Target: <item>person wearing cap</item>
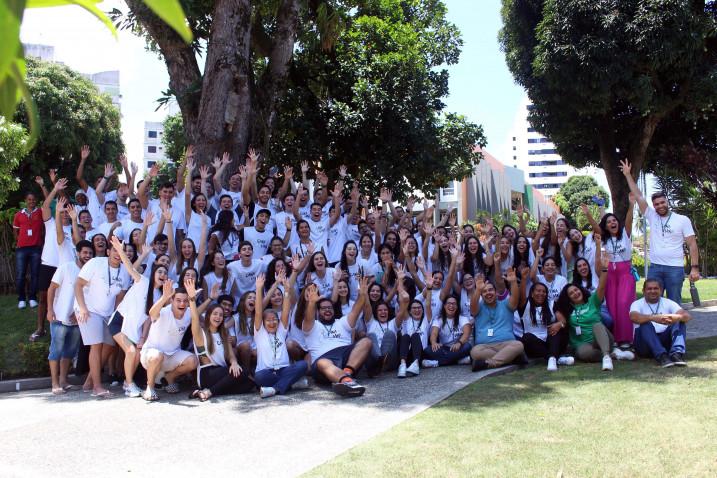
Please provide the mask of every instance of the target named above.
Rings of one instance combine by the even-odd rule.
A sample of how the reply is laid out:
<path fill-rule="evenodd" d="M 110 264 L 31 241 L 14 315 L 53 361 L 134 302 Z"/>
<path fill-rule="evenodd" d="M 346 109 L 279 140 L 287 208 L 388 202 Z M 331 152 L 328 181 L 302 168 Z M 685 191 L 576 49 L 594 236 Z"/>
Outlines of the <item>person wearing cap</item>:
<path fill-rule="evenodd" d="M 651 195 L 652 207 L 649 206 L 631 175 L 631 164 L 626 160 L 620 162 L 620 167 L 625 177 L 631 191 L 636 198 L 641 212 L 647 220 L 650 227 L 650 238 L 649 251 L 650 265 L 647 278 L 657 280 L 666 292 L 667 298 L 681 306 L 682 286 L 685 278 L 684 265 L 684 243 L 688 244 L 691 268 L 688 280 L 694 282 L 700 279 L 699 262 L 699 253 L 695 233 L 689 218 L 671 211 L 666 194 L 661 191 Z"/>
<path fill-rule="evenodd" d="M 256 216 L 255 225 L 243 228 L 240 232 L 240 238 L 251 243 L 253 247 L 253 254 L 252 259 L 261 259 L 267 252 L 272 239 L 274 236 L 273 231 L 267 228 L 271 217 L 271 213 L 269 209 L 264 208 L 258 210 Z M 288 241 L 288 237 L 291 233 L 291 229 L 287 229 L 285 235 L 285 241 Z"/>

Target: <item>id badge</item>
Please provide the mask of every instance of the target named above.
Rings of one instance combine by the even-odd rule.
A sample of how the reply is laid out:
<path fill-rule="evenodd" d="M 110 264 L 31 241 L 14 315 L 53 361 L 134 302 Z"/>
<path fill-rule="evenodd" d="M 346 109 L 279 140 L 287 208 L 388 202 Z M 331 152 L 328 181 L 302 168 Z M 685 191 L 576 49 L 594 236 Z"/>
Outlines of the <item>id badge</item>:
<path fill-rule="evenodd" d="M 27 229 L 27 233 L 28 237 L 32 237 L 33 233 L 32 229 Z"/>
<path fill-rule="evenodd" d="M 494 329 L 490 328 L 488 329 L 487 330 L 487 336 L 489 337 L 493 337 L 494 333 Z"/>
<path fill-rule="evenodd" d="M 580 326 L 576 326 L 575 329 L 575 334 L 576 336 L 580 336 L 581 334 L 581 328 Z"/>

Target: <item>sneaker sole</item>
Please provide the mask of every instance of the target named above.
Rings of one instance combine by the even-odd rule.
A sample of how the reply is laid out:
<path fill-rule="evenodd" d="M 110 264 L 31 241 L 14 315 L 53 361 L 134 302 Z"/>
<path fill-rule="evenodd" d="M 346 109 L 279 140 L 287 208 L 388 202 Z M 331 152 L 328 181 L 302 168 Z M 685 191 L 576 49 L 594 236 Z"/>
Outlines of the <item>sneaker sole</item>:
<path fill-rule="evenodd" d="M 676 364 L 671 362 L 660 366 L 662 367 L 660 368 L 669 368 L 674 366 L 678 364 Z"/>
<path fill-rule="evenodd" d="M 357 387 L 349 387 L 342 383 L 336 383 L 331 385 L 334 392 L 342 396 L 347 396 L 352 397 L 359 396 L 363 395 L 365 391 L 365 387 L 361 386 Z"/>
<path fill-rule="evenodd" d="M 687 365 L 687 363 L 685 362 L 673 362 L 674 367 L 675 366 L 682 367 L 686 367 Z"/>

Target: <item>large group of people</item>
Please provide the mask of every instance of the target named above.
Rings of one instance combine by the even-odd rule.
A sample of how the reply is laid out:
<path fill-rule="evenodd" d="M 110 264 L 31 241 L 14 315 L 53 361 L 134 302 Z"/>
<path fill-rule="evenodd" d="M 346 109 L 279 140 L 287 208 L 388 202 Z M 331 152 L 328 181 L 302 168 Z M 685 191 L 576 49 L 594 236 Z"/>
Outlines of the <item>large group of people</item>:
<path fill-rule="evenodd" d="M 489 218 L 478 224 L 457 224 L 455 212 L 447 211 L 434 221 L 434 208 L 425 201 L 419 214 L 414 213 L 417 199 L 410 196 L 404 205 L 394 204 L 391 191 L 381 187 L 373 201 L 363 197 L 342 166 L 335 182 L 302 162 L 300 179 L 289 166 L 264 176 L 258 155 L 253 150 L 235 171 L 228 154 L 209 165 L 197 166 L 191 146 L 177 169 L 176 181 L 159 182 L 156 164 L 135 184 L 138 168 L 119 158 L 127 181 L 108 191 L 116 172 L 111 164 L 91 187 L 83 176 L 90 149 L 83 146 L 76 178 L 80 187 L 71 197 L 65 179 L 50 171 L 50 184 L 36 177 L 43 196 L 40 209 L 35 193 L 25 195 L 25 207 L 15 216 L 18 306 L 38 308 L 37 329 L 30 339 L 42 338 L 48 321 L 51 337 L 49 357 L 53 394 L 66 394 L 72 361 L 83 357 L 89 372 L 82 388 L 100 398 L 112 395 L 102 382 L 104 372 L 122 382 L 125 395 L 155 401 L 159 393 L 178 393 L 183 379 L 196 383 L 190 396 L 202 401 L 218 395 L 258 392 L 262 398 L 307 388 L 312 382 L 328 384 L 339 396 L 360 396 L 366 387 L 357 380 L 362 369 L 369 378 L 391 373 L 402 379 L 420 375 L 422 369 L 462 364 L 478 371 L 534 359 L 544 360 L 550 372 L 579 361 L 599 363 L 603 370 L 613 370 L 613 360 L 632 360 L 636 354 L 655 359 L 662 367 L 685 366 L 685 334 L 690 315 L 680 306 L 684 267 L 684 242 L 689 248 L 692 281 L 700 278 L 694 232 L 688 218 L 671 211 L 665 194 L 655 193 L 650 206 L 634 183 L 627 160 L 620 165 L 631 191 L 631 208 L 625 221 L 608 212 L 595 219 L 584 206 L 592 230 L 583 232 L 557 213 L 539 219 L 535 232 L 525 227 L 529 214 L 518 205 L 518 224 L 496 227 Z M 632 207 L 636 201 L 650 225 L 650 269 L 641 300 L 636 300 L 636 283 L 631 270 Z"/>

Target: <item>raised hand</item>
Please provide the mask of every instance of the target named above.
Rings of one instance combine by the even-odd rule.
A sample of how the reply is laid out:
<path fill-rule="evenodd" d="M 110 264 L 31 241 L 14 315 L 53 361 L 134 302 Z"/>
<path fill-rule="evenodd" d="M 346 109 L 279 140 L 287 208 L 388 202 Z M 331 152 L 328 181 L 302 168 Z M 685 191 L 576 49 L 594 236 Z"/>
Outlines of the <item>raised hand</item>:
<path fill-rule="evenodd" d="M 53 168 L 50 168 L 48 172 L 49 177 L 52 184 L 56 184 L 55 183 L 57 179 L 57 169 Z"/>
<path fill-rule="evenodd" d="M 185 156 L 187 161 L 187 165 L 188 165 L 190 160 L 194 165 L 194 153 L 195 155 L 194 146 L 192 145 L 188 145 L 185 151 Z"/>
<path fill-rule="evenodd" d="M 301 171 L 304 175 L 305 174 L 307 173 L 309 169 L 309 165 L 308 161 L 302 161 L 300 167 L 301 167 Z"/>
<path fill-rule="evenodd" d="M 359 294 L 362 295 L 367 296 L 368 294 L 368 287 L 369 281 L 368 277 L 363 277 L 360 279 L 359 288 Z"/>
<path fill-rule="evenodd" d="M 159 173 L 159 167 L 157 163 L 156 163 L 150 168 L 149 173 L 149 177 L 152 178 L 156 178 Z"/>
<path fill-rule="evenodd" d="M 475 287 L 477 292 L 480 293 L 484 289 L 485 285 L 485 281 L 483 276 L 479 274 L 479 275 L 476 276 L 475 281 Z"/>
<path fill-rule="evenodd" d="M 231 163 L 231 160 L 230 155 L 228 152 L 224 152 L 222 156 L 221 162 L 220 164 L 225 167 Z"/>
<path fill-rule="evenodd" d="M 152 250 L 151 246 L 150 246 L 146 244 L 142 244 L 141 249 L 141 255 L 147 257 Z"/>
<path fill-rule="evenodd" d="M 341 279 L 342 275 L 342 270 L 340 266 L 338 264 L 334 270 L 333 276 L 334 282 L 338 281 Z"/>
<path fill-rule="evenodd" d="M 76 221 L 77 218 L 79 213 L 76 207 L 71 205 L 68 205 L 67 210 L 68 214 L 70 217 L 72 221 Z"/>
<path fill-rule="evenodd" d="M 41 187 L 45 186 L 44 185 L 44 181 L 42 177 L 40 176 L 36 176 L 35 178 L 35 182 Z"/>
<path fill-rule="evenodd" d="M 337 199 L 340 199 L 343 193 L 343 182 L 341 181 L 337 181 L 332 192 L 332 196 Z"/>
<path fill-rule="evenodd" d="M 289 231 L 291 231 L 293 226 L 293 223 L 290 217 L 288 215 L 285 219 L 285 228 Z"/>
<path fill-rule="evenodd" d="M 154 220 L 154 213 L 150 210 L 148 210 L 145 216 L 143 223 L 143 225 L 149 226 L 149 225 L 153 224 Z"/>
<path fill-rule="evenodd" d="M 118 160 L 121 166 L 125 169 L 129 169 L 126 155 L 123 153 L 118 156 Z"/>
<path fill-rule="evenodd" d="M 307 302 L 315 304 L 319 301 L 320 297 L 317 286 L 314 284 L 312 284 L 308 287 L 307 292 Z"/>
<path fill-rule="evenodd" d="M 221 167 L 222 163 L 220 158 L 217 156 L 215 156 L 211 164 L 215 171 L 218 171 Z"/>
<path fill-rule="evenodd" d="M 293 178 L 293 167 L 291 166 L 285 166 L 284 169 L 284 177 L 287 178 Z"/>
<path fill-rule="evenodd" d="M 514 268 L 510 267 L 506 270 L 506 281 L 511 282 L 511 283 L 517 281 L 516 273 L 515 272 Z"/>
<path fill-rule="evenodd" d="M 282 269 L 276 274 L 275 275 L 275 280 L 277 283 L 282 285 L 286 285 L 287 278 L 286 275 L 286 271 Z"/>
<path fill-rule="evenodd" d="M 195 283 L 195 279 L 194 279 L 190 277 L 186 277 L 184 280 L 184 288 L 186 289 L 187 293 L 190 298 L 196 298 L 197 291 L 196 288 Z"/>
<path fill-rule="evenodd" d="M 206 180 L 209 176 L 209 168 L 207 165 L 203 165 L 199 167 L 199 173 L 202 180 L 202 181 L 206 181 Z"/>
<path fill-rule="evenodd" d="M 122 243 L 118 237 L 114 235 L 113 235 L 110 240 L 111 243 L 113 248 L 117 251 L 122 250 Z"/>
<path fill-rule="evenodd" d="M 450 213 L 448 221 L 448 224 L 453 227 L 456 226 L 457 222 L 457 218 L 455 210 L 452 210 Z"/>
<path fill-rule="evenodd" d="M 135 162 L 131 162 L 130 167 L 130 171 L 133 177 L 136 176 L 136 175 L 138 171 L 138 166 Z"/>
<path fill-rule="evenodd" d="M 104 177 L 107 178 L 114 176 L 115 172 L 114 166 L 109 163 L 104 165 Z"/>
<path fill-rule="evenodd" d="M 379 195 L 380 200 L 386 203 L 390 202 L 392 199 L 392 191 L 387 188 L 381 188 L 380 191 L 380 197 Z"/>
<path fill-rule="evenodd" d="M 341 164 L 339 168 L 339 175 L 342 179 L 343 178 L 347 175 L 347 169 L 346 165 Z"/>
<path fill-rule="evenodd" d="M 212 287 L 209 295 L 210 299 L 215 300 L 219 297 L 220 289 L 220 282 L 216 282 Z"/>
<path fill-rule="evenodd" d="M 605 252 L 604 251 L 601 255 L 601 263 L 602 269 L 606 269 L 609 267 L 610 261 L 609 254 L 608 254 Z"/>
<path fill-rule="evenodd" d="M 298 271 L 300 267 L 301 263 L 301 259 L 298 254 L 294 254 L 291 259 L 291 266 L 293 271 Z"/>
<path fill-rule="evenodd" d="M 624 160 L 620 160 L 619 163 L 619 167 L 624 176 L 631 176 L 631 165 L 626 159 Z"/>
<path fill-rule="evenodd" d="M 542 258 L 545 252 L 546 251 L 542 248 L 539 248 L 536 252 L 535 254 L 538 259 Z"/>
<path fill-rule="evenodd" d="M 166 223 L 172 223 L 172 212 L 171 208 L 167 208 L 162 211 L 162 215 L 165 220 Z"/>
<path fill-rule="evenodd" d="M 84 145 L 81 147 L 80 154 L 81 160 L 83 161 L 87 159 L 90 153 L 90 148 L 88 145 Z"/>
<path fill-rule="evenodd" d="M 461 267 L 465 260 L 465 254 L 462 252 L 460 252 L 456 257 L 456 263 L 458 267 Z"/>
<path fill-rule="evenodd" d="M 64 190 L 66 187 L 68 182 L 66 178 L 61 178 L 55 183 L 54 188 L 57 191 Z"/>
<path fill-rule="evenodd" d="M 265 282 L 265 275 L 263 274 L 258 274 L 255 280 L 256 288 L 257 291 L 262 290 L 264 286 Z"/>
<path fill-rule="evenodd" d="M 166 279 L 163 285 L 162 290 L 162 298 L 165 302 L 167 301 L 173 296 L 174 290 L 173 285 L 174 287 L 174 282 L 170 279 Z"/>

